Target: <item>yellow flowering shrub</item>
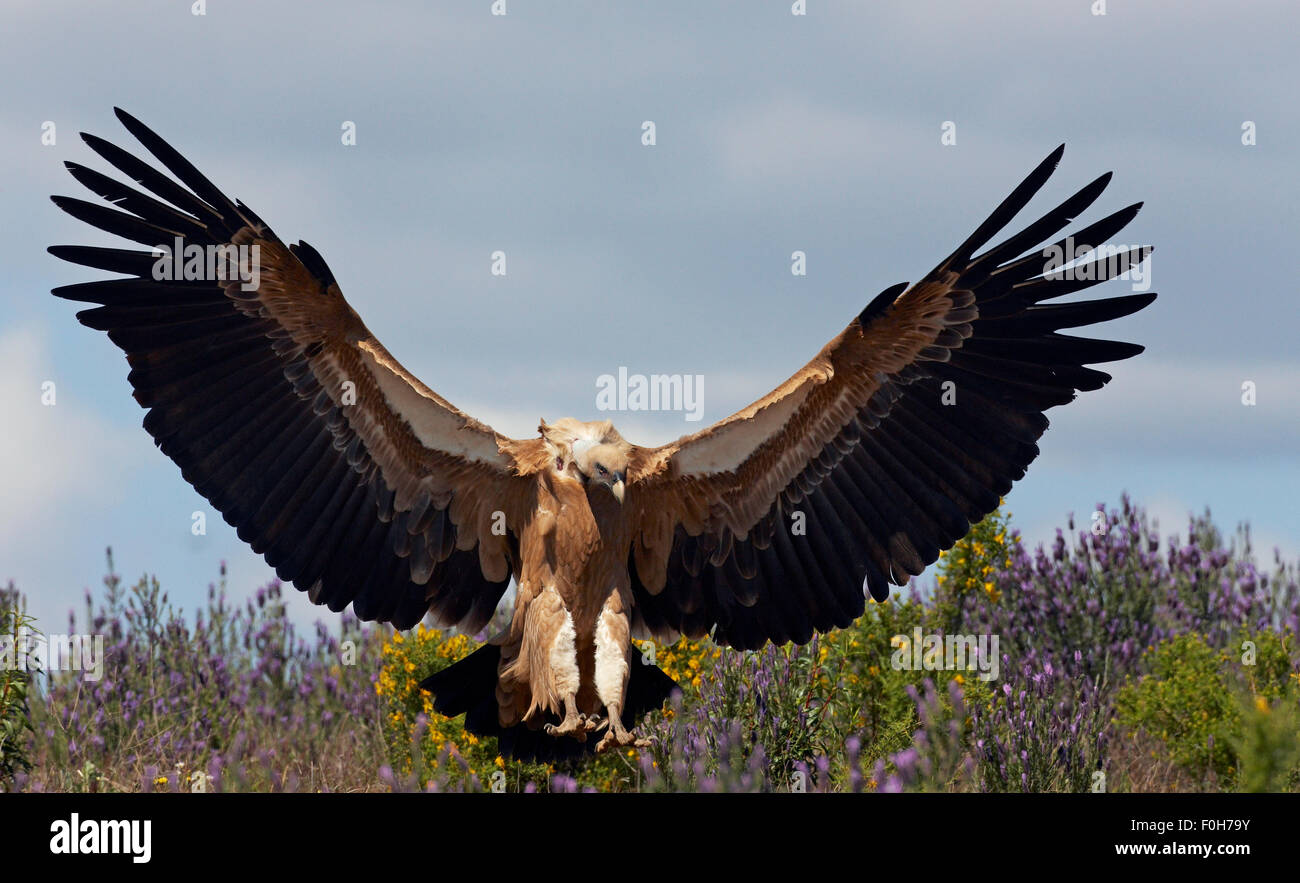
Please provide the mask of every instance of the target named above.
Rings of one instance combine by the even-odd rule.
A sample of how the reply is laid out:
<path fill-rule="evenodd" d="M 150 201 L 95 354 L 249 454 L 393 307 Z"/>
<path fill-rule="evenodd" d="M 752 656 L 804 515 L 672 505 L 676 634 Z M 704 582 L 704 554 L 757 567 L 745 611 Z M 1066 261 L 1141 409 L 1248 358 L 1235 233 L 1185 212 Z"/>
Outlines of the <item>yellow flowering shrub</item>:
<path fill-rule="evenodd" d="M 481 645 L 465 635 L 446 633 L 419 625 L 412 632 L 393 632 L 381 646 L 383 664 L 374 685 L 382 703 L 385 739 L 391 766 L 399 782 L 414 779 L 423 788 L 432 780 L 442 787 L 466 787 L 493 790 L 520 791 L 530 782 L 539 790 L 546 790 L 552 773 L 562 772 L 575 778 L 580 786 L 605 791 L 629 790 L 637 780 L 638 752 L 627 749 L 569 764 L 522 763 L 500 755 L 495 737 L 480 738 L 464 729 L 464 715 L 451 719 L 434 711 L 432 695 L 418 686 L 425 678 L 465 658 Z M 698 671 L 707 647 L 716 655 L 717 649 L 707 642 L 698 642 L 688 648 L 681 643 L 653 651 L 660 660 L 670 665 L 674 678 L 699 683 Z"/>
<path fill-rule="evenodd" d="M 394 773 L 400 781 L 412 776 L 424 787 L 432 777 L 441 783 L 452 783 L 491 790 L 495 781 L 507 784 L 525 778 L 545 778 L 546 766 L 512 763 L 499 756 L 494 738 L 483 739 L 463 729 L 463 715 L 450 719 L 434 711 L 432 695 L 418 686 L 423 679 L 468 656 L 478 645 L 465 635 L 446 634 L 419 624 L 413 632 L 393 632 L 381 647 L 383 663 L 374 687 L 382 702 L 385 741 Z"/>
<path fill-rule="evenodd" d="M 633 642 L 642 654 L 674 680 L 685 690 L 689 688 L 700 689 L 702 675 L 706 674 L 713 661 L 721 655 L 722 649 L 706 638 L 694 641 L 683 637 L 674 643 L 667 645 L 652 641 L 633 640 Z"/>
<path fill-rule="evenodd" d="M 1020 542 L 1019 536 L 1013 533 L 1010 524 L 1011 514 L 1003 509 L 1003 500 L 997 508 L 972 528 L 968 535 L 956 543 L 951 549 L 941 552 L 938 564 L 936 610 L 947 632 L 960 620 L 960 607 L 964 597 L 980 591 L 996 604 L 1000 601 L 1002 593 L 993 577 L 999 570 L 1010 566 L 1013 552 Z"/>

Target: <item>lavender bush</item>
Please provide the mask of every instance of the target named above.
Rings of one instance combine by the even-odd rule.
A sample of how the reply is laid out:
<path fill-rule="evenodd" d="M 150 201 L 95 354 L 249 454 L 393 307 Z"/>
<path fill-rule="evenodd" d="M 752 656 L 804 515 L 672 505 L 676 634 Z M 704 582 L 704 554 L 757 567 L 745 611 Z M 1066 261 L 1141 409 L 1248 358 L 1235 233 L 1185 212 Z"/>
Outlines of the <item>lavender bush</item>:
<path fill-rule="evenodd" d="M 373 722 L 379 712 L 372 681 L 381 636 L 345 615 L 336 636 L 320 625 L 311 642 L 298 635 L 285 613 L 278 582 L 265 587 L 239 608 L 227 603 L 223 565 L 220 585 L 210 587 L 206 606 L 189 622 L 172 608 L 155 580 L 142 579 L 128 590 L 113 569 L 110 551 L 104 595 L 98 602 L 87 593 L 84 617 L 69 615 L 68 632 L 104 636 L 104 675 L 97 682 L 76 671 L 50 672 L 32 703 L 34 769 L 17 784 L 32 790 L 171 790 L 380 788 L 377 771 L 384 755 Z"/>
<path fill-rule="evenodd" d="M 1207 513 L 1190 519 L 1184 540 L 1175 535 L 1164 543 L 1142 511 L 1125 496 L 1118 511 L 1099 506 L 1086 529 L 1075 532 L 1073 517 L 1052 546 L 1029 553 L 1011 532 L 1002 564 L 988 571 L 989 591 L 972 592 L 939 585 L 933 608 L 944 615 L 943 626 L 957 631 L 1000 635 L 1003 679 L 987 703 L 971 703 L 974 739 L 970 747 L 983 789 L 1040 791 L 1146 787 L 1253 787 L 1259 783 L 1236 782 L 1237 768 L 1244 762 L 1239 716 L 1225 711 L 1213 715 L 1198 705 L 1190 689 L 1163 703 L 1139 700 L 1164 684 L 1175 672 L 1203 694 L 1221 697 L 1225 709 L 1275 700 L 1282 710 L 1270 739 L 1295 749 L 1297 736 L 1290 714 L 1299 699 L 1295 636 L 1300 617 L 1296 567 L 1275 556 L 1272 575 L 1261 573 L 1252 555 L 1248 529 L 1243 527 L 1227 546 Z M 1138 752 L 1182 775 L 1154 779 L 1133 768 L 1110 769 L 1115 740 L 1139 744 Z M 1221 657 L 1212 670 L 1196 664 L 1184 648 L 1189 635 Z M 1190 736 L 1167 722 L 1199 719 L 1203 710 L 1218 734 L 1192 729 Z M 987 533 L 1005 524 L 994 517 L 992 527 L 981 525 L 960 546 L 992 542 Z M 1254 659 L 1236 652 L 1245 641 L 1272 649 Z M 1205 753 L 1187 749 L 1187 739 L 1210 744 Z M 902 752 L 891 759 L 910 768 L 913 756 Z M 1290 774 L 1267 777 L 1276 784 L 1296 779 Z M 1206 764 L 1204 753 L 1216 754 L 1219 763 Z M 1212 784 L 1204 776 L 1207 769 L 1219 777 Z"/>
<path fill-rule="evenodd" d="M 191 621 L 173 609 L 155 582 L 143 579 L 128 590 L 111 568 L 102 593 L 68 629 L 105 635 L 105 677 L 96 683 L 69 672 L 38 677 L 7 738 L 32 765 L 0 770 L 0 788 L 27 790 L 167 790 L 872 791 L 1293 790 L 1300 786 L 1300 669 L 1295 637 L 1300 624 L 1296 566 L 1275 556 L 1269 569 L 1257 564 L 1244 526 L 1227 542 L 1207 514 L 1190 519 L 1185 535 L 1162 538 L 1140 508 L 1125 497 L 1117 510 L 1099 507 L 1079 530 L 1071 517 L 1052 545 L 1027 550 L 1001 509 L 943 557 L 932 586 L 914 585 L 887 603 L 871 603 L 853 627 L 795 646 L 740 653 L 701 640 L 654 647 L 657 663 L 683 685 L 683 693 L 641 725 L 653 745 L 567 766 L 517 765 L 433 710 L 417 685 L 432 666 L 449 664 L 474 649 L 475 641 L 426 629 L 399 634 L 342 617 L 304 637 L 288 622 L 276 582 L 240 606 L 227 602 L 223 578 Z M 947 637 L 998 637 L 997 656 L 916 667 L 904 651 L 919 633 L 942 647 Z M 0 601 L 21 608 L 17 592 Z"/>

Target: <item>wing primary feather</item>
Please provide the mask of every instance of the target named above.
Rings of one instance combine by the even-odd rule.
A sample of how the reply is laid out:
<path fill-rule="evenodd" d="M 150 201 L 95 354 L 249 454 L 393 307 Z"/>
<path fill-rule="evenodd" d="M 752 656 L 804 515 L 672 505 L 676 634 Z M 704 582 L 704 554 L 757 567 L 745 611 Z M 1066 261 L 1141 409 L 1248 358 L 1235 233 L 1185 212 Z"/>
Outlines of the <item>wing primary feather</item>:
<path fill-rule="evenodd" d="M 225 217 L 239 217 L 245 221 L 236 205 L 232 202 L 187 160 L 153 131 L 121 108 L 114 108 L 115 114 L 129 132 L 173 174 L 199 197 Z"/>
<path fill-rule="evenodd" d="M 1011 221 L 1019 213 L 1053 173 L 1063 156 L 1065 144 L 1061 144 L 1038 165 L 999 205 L 955 251 L 942 266 L 946 268 L 954 264 L 966 265 L 971 254 Z"/>

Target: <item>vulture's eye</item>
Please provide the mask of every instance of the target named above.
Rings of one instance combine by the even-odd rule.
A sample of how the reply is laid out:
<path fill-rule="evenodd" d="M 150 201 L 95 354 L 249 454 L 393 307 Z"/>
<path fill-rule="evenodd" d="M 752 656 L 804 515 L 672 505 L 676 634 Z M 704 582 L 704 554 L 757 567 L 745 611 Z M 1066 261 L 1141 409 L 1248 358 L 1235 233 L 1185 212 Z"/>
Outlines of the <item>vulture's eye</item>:
<path fill-rule="evenodd" d="M 598 464 L 597 467 L 598 472 L 601 477 L 607 477 L 608 473 L 607 469 L 603 466 Z"/>

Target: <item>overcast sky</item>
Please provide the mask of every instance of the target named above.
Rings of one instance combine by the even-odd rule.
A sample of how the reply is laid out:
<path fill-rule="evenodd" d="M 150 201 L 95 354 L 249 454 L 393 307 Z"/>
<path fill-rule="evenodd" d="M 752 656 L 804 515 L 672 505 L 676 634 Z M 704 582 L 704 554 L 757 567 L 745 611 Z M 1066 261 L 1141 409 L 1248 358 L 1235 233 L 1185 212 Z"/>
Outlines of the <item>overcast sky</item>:
<path fill-rule="evenodd" d="M 186 483 L 143 430 L 120 350 L 73 318 L 78 306 L 49 296 L 50 287 L 103 276 L 53 259 L 44 248 L 61 243 L 121 245 L 56 210 L 51 192 L 93 199 L 61 167 L 65 160 L 106 168 L 76 135 L 85 129 L 143 154 L 111 113 L 118 104 L 158 131 L 229 195 L 243 199 L 287 240 L 305 239 L 322 252 L 365 323 L 410 370 L 464 410 L 519 438 L 534 435 L 538 418 L 611 416 L 630 441 L 654 445 L 701 427 L 678 412 L 602 414 L 595 410 L 596 377 L 619 370 L 704 376 L 704 423 L 723 418 L 785 380 L 884 287 L 920 277 L 964 238 L 1039 160 L 1065 141 L 1065 159 L 1024 222 L 1108 169 L 1116 177 L 1083 223 L 1142 199 L 1147 205 L 1117 244 L 1152 244 L 1153 307 L 1088 333 L 1145 344 L 1146 354 L 1111 366 L 1112 384 L 1053 412 L 1040 457 L 1008 499 L 1015 521 L 1032 541 L 1126 489 L 1159 516 L 1165 533 L 1184 530 L 1186 512 L 1209 506 L 1225 529 L 1249 519 L 1260 545 L 1300 553 L 1300 365 L 1294 268 L 1300 198 L 1296 3 L 1109 2 L 1102 17 L 1091 2 L 807 2 L 806 15 L 792 15 L 790 1 L 566 4 L 506 0 L 507 16 L 492 16 L 491 1 L 387 4 L 209 1 L 201 17 L 186 2 L 64 2 L 7 0 L 0 12 L 0 209 L 0 300 L 0 459 L 6 470 L 0 507 L 0 582 L 13 578 L 51 629 L 102 578 L 106 545 L 128 579 L 155 572 L 174 600 L 192 610 L 226 559 L 232 594 L 245 597 L 273 575 Z M 209 512 L 207 536 L 190 535 L 193 511 Z M 807 276 L 790 274 L 793 251 L 807 253 Z M 1256 383 L 1257 405 L 1242 405 L 1242 382 Z M 496 250 L 506 252 L 507 276 L 490 273 Z M 56 383 L 57 405 L 41 405 L 44 382 Z M 356 124 L 356 146 L 341 143 L 345 120 Z M 300 601 L 295 616 L 332 618 Z M 955 123 L 956 144 L 941 144 L 944 122 Z M 655 123 L 656 144 L 642 144 L 643 122 Z M 1126 294 L 1130 283 L 1116 280 L 1099 291 Z"/>

